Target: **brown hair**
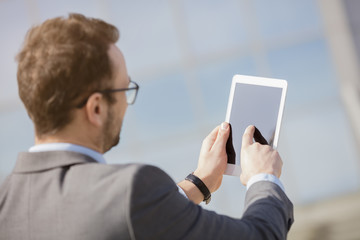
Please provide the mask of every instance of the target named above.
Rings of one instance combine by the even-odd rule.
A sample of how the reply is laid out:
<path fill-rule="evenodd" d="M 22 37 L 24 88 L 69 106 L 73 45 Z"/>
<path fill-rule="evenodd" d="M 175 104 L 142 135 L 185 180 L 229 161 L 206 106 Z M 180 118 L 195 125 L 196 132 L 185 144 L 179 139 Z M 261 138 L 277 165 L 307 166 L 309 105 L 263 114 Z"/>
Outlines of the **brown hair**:
<path fill-rule="evenodd" d="M 35 125 L 35 129 L 38 136 L 55 133 L 72 121 L 72 110 L 86 98 L 96 91 L 112 87 L 112 65 L 107 52 L 110 44 L 115 43 L 119 37 L 119 33 L 116 27 L 98 19 L 88 18 L 79 14 L 69 14 L 68 18 L 60 17 L 48 20 L 41 24 L 30 29 L 26 36 L 23 48 L 17 56 L 18 66 L 17 76 L 19 89 L 19 95 Z M 110 103 L 114 102 L 110 95 L 105 96 Z"/>

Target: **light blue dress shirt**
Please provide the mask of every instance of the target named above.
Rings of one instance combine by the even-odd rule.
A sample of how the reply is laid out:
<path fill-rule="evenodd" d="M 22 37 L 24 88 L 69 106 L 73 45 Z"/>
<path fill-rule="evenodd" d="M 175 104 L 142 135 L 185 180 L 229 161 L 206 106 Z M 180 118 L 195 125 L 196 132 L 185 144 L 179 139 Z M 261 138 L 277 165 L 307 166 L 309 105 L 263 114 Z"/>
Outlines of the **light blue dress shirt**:
<path fill-rule="evenodd" d="M 100 163 L 106 164 L 106 162 L 102 154 L 96 151 L 86 147 L 74 144 L 66 143 L 45 143 L 47 144 L 42 144 L 36 145 L 30 148 L 28 152 L 38 152 L 59 151 L 67 151 L 80 153 L 88 156 L 94 159 Z"/>
<path fill-rule="evenodd" d="M 285 192 L 285 189 L 280 180 L 280 179 L 275 176 L 275 175 L 263 173 L 261 173 L 256 175 L 255 175 L 250 178 L 247 184 L 247 190 L 255 183 L 261 181 L 267 181 L 272 182 L 276 184 Z"/>

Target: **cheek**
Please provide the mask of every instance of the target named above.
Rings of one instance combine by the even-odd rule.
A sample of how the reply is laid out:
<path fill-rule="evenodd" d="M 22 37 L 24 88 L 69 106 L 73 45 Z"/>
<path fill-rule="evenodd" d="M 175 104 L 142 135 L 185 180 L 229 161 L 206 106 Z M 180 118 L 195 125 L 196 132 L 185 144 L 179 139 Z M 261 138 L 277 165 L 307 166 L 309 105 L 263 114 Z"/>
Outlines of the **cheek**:
<path fill-rule="evenodd" d="M 120 102 L 119 103 L 117 106 L 116 117 L 115 117 L 118 122 L 121 122 L 123 119 L 128 105 L 126 101 L 127 100 Z"/>
<path fill-rule="evenodd" d="M 114 109 L 115 107 L 116 114 L 117 116 L 121 116 L 121 118 L 126 110 L 128 104 L 127 103 L 126 97 L 125 93 L 121 94 L 120 94 L 119 98 L 118 98 L 116 103 L 115 104 Z"/>
<path fill-rule="evenodd" d="M 128 106 L 126 99 L 126 97 L 123 102 L 122 100 L 122 103 L 120 107 L 121 117 L 123 117 L 125 113 Z"/>

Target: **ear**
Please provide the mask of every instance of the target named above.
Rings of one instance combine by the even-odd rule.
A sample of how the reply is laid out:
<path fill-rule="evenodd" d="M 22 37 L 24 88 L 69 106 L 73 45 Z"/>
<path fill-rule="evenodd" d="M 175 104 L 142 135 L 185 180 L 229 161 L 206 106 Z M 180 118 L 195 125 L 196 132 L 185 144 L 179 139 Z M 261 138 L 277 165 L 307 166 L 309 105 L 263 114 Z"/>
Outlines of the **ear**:
<path fill-rule="evenodd" d="M 105 104 L 105 99 L 104 99 L 102 94 L 100 93 L 93 93 L 88 99 L 85 108 L 87 118 L 91 124 L 97 127 L 101 127 L 104 123 L 107 110 L 107 104 Z"/>

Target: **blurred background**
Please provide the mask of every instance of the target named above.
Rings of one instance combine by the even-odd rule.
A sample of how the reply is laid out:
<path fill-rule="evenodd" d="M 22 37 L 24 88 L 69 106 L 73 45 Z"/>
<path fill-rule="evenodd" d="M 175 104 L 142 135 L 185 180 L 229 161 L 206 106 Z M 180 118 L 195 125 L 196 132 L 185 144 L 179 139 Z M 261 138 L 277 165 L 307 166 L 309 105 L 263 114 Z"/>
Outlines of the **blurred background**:
<path fill-rule="evenodd" d="M 226 0 L 222 1 L 164 0 L 141 1 L 95 0 L 0 0 L 0 182 L 12 171 L 18 151 L 27 151 L 34 143 L 33 127 L 17 94 L 16 67 L 15 57 L 29 28 L 49 18 L 68 15 L 71 11 L 106 20 L 119 28 L 121 36 L 117 45 L 124 53 L 130 76 L 141 86 L 136 103 L 128 108 L 121 136 L 120 145 L 104 155 L 109 163 L 142 162 L 158 166 L 167 172 L 175 181 L 179 181 L 196 168 L 201 142 L 214 127 L 224 121 L 232 76 L 238 74 L 286 79 L 289 85 L 278 149 L 284 161 L 282 180 L 288 195 L 295 205 L 295 222 L 288 239 L 360 239 L 360 73 L 359 69 L 360 45 L 360 1 L 354 0 L 272 0 Z M 225 176 L 222 187 L 213 196 L 211 204 L 203 207 L 237 218 L 242 217 L 245 189 L 236 177 Z"/>

